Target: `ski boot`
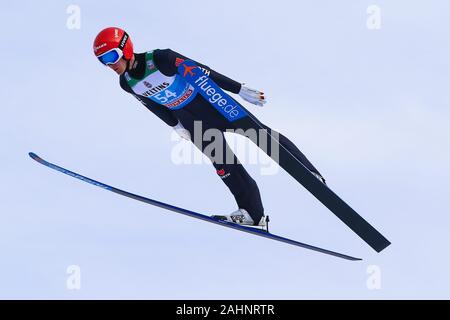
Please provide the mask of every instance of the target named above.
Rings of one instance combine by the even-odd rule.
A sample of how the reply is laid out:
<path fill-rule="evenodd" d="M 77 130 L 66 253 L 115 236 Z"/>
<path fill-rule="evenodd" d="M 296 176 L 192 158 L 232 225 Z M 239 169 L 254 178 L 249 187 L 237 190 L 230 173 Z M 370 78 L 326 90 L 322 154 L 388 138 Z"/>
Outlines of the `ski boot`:
<path fill-rule="evenodd" d="M 247 211 L 244 209 L 240 209 L 228 215 L 213 215 L 212 218 L 218 219 L 218 220 L 230 222 L 245 226 L 260 227 L 262 227 L 262 230 L 267 231 L 268 231 L 268 224 L 269 220 L 268 216 L 263 216 L 257 224 L 256 225 L 254 221 Z"/>

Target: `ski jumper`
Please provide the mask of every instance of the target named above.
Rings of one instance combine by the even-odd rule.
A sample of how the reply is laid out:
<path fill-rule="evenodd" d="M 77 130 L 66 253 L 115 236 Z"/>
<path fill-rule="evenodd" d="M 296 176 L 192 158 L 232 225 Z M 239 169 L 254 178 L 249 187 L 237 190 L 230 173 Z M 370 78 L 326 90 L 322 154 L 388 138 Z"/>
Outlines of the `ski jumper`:
<path fill-rule="evenodd" d="M 207 129 L 217 129 L 222 132 L 221 136 L 223 149 L 221 155 L 232 156 L 232 161 L 218 161 L 214 155 L 205 152 L 205 148 L 212 142 L 202 140 L 196 143 L 196 147 L 206 154 L 212 162 L 219 176 L 232 193 L 235 198 L 239 208 L 245 209 L 257 224 L 264 214 L 264 210 L 257 184 L 250 176 L 229 147 L 223 134 L 228 130 L 238 130 L 237 134 L 251 128 L 239 126 L 239 121 L 230 122 L 215 109 L 210 106 L 209 102 L 199 95 L 195 95 L 193 87 L 184 80 L 178 73 L 178 67 L 184 60 L 192 60 L 169 49 L 157 50 L 135 55 L 135 61 L 131 69 L 120 76 L 120 87 L 136 98 L 149 110 L 171 127 L 175 126 L 180 122 L 190 133 L 192 137 L 199 132 L 194 133 L 194 123 L 200 120 L 202 129 L 201 137 Z M 241 88 L 241 84 L 219 73 L 200 63 L 196 62 L 205 74 L 224 90 L 238 94 Z M 270 133 L 278 135 L 279 143 L 291 153 L 311 171 L 320 174 L 317 170 L 296 146 L 287 138 L 263 124 L 257 122 Z M 270 145 L 264 145 L 264 152 L 271 154 Z M 279 164 L 283 167 L 283 153 L 280 153 Z M 256 119 L 250 112 L 244 108 L 247 113 Z M 256 144 L 261 148 L 259 138 Z"/>

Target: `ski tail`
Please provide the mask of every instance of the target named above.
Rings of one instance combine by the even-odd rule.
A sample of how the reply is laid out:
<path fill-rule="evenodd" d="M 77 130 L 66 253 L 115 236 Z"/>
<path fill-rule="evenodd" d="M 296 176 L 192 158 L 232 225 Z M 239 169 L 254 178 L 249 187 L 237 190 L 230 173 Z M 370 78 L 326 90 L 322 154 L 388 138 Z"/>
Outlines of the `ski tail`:
<path fill-rule="evenodd" d="M 280 144 L 280 153 L 284 153 L 285 162 L 283 168 L 295 179 L 299 182 L 324 205 L 355 233 L 371 247 L 377 252 L 381 252 L 392 243 L 386 238 L 342 199 L 331 189 L 325 184 L 320 181 L 314 176 L 310 172 L 292 153 Z M 278 143 L 276 139 L 264 127 L 259 127 L 266 131 L 272 141 L 269 143 Z M 258 121 L 249 116 L 250 121 L 259 126 Z"/>

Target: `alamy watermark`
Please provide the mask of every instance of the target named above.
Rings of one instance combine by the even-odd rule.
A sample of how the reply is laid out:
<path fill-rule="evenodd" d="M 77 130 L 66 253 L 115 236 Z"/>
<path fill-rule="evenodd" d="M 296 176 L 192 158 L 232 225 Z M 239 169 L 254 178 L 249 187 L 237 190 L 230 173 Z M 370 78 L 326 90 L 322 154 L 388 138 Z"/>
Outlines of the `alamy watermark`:
<path fill-rule="evenodd" d="M 369 275 L 366 281 L 366 285 L 368 290 L 380 290 L 381 288 L 381 268 L 377 265 L 371 265 L 367 267 L 366 272 Z"/>
<path fill-rule="evenodd" d="M 367 8 L 366 12 L 368 15 L 366 22 L 366 25 L 369 30 L 377 30 L 381 29 L 381 8 L 376 5 L 372 5 Z"/>
<path fill-rule="evenodd" d="M 66 27 L 70 30 L 77 30 L 81 29 L 81 8 L 77 5 L 71 4 L 66 8 L 66 12 L 69 16 L 67 18 L 66 23 Z"/>
<path fill-rule="evenodd" d="M 210 161 L 216 164 L 255 164 L 260 165 L 261 175 L 274 175 L 278 173 L 279 169 L 278 163 L 280 154 L 279 133 L 273 130 L 269 133 L 266 129 L 229 129 L 225 132 L 245 137 L 247 139 L 233 139 L 233 143 L 231 147 L 225 138 L 223 131 L 215 128 L 203 130 L 202 121 L 194 121 L 194 133 L 191 138 L 193 144 L 188 144 L 175 133 L 172 134 L 171 140 L 176 142 L 172 148 L 171 159 L 173 163 L 178 165 L 189 164 L 204 164 Z M 239 154 L 239 160 L 235 156 L 233 149 Z M 268 155 L 269 157 L 262 155 L 258 148 Z M 195 152 L 195 147 L 202 152 Z M 252 143 L 259 148 L 251 147 Z"/>
<path fill-rule="evenodd" d="M 71 265 L 67 267 L 66 272 L 68 276 L 66 280 L 66 288 L 69 290 L 80 290 L 81 288 L 81 270 L 80 266 L 76 265 Z"/>

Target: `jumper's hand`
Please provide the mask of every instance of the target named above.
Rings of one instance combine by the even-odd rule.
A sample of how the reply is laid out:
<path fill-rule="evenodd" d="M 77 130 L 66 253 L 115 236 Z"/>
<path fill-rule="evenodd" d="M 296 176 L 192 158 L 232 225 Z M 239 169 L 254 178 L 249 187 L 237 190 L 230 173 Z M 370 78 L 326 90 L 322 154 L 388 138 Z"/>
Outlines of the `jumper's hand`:
<path fill-rule="evenodd" d="M 176 126 L 173 127 L 173 128 L 178 135 L 183 139 L 189 141 L 191 141 L 191 136 L 189 131 L 183 127 L 183 126 L 180 121 Z"/>
<path fill-rule="evenodd" d="M 251 103 L 263 107 L 266 102 L 264 95 L 264 93 L 257 90 L 246 87 L 245 84 L 242 84 L 239 94 L 243 99 Z"/>

